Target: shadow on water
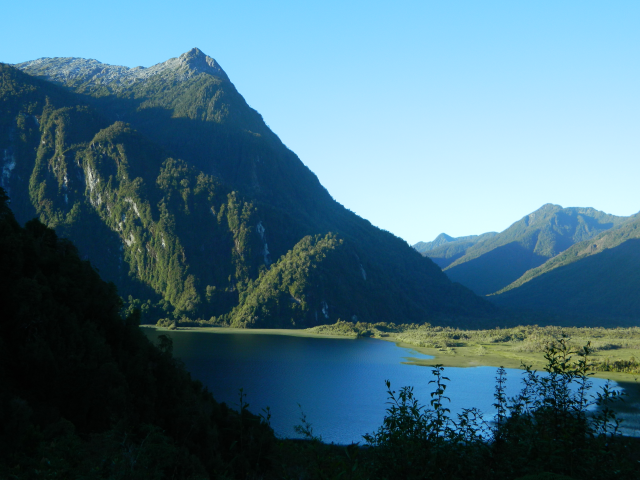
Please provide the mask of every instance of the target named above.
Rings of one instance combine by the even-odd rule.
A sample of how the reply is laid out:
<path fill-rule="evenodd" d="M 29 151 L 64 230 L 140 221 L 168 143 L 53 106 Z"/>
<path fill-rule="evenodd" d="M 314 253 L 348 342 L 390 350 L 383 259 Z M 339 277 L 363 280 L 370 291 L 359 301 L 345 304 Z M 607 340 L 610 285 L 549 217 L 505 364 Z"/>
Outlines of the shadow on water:
<path fill-rule="evenodd" d="M 362 435 L 374 432 L 382 423 L 387 405 L 386 379 L 390 380 L 392 389 L 397 391 L 404 386 L 413 386 L 416 397 L 422 405 L 428 405 L 433 389 L 431 368 L 408 364 L 409 358 L 430 358 L 416 351 L 399 347 L 393 343 L 367 338 L 352 340 L 240 333 L 217 333 L 185 331 L 171 332 L 145 328 L 146 335 L 155 343 L 158 335 L 169 335 L 173 341 L 175 355 L 180 358 L 195 378 L 203 382 L 218 400 L 236 408 L 239 402 L 239 388 L 243 389 L 251 411 L 258 414 L 268 406 L 272 414 L 271 422 L 276 434 L 285 437 L 295 437 L 294 426 L 300 424 L 301 406 L 316 435 L 320 435 L 324 441 L 345 444 L 362 441 Z M 465 408 L 478 407 L 489 421 L 493 417 L 496 367 L 453 368 L 445 369 L 445 375 L 450 378 L 446 392 L 452 401 L 446 405 L 454 418 Z M 521 389 L 522 370 L 507 369 L 507 397 L 515 396 Z M 594 379 L 594 389 L 603 384 L 606 380 Z"/>

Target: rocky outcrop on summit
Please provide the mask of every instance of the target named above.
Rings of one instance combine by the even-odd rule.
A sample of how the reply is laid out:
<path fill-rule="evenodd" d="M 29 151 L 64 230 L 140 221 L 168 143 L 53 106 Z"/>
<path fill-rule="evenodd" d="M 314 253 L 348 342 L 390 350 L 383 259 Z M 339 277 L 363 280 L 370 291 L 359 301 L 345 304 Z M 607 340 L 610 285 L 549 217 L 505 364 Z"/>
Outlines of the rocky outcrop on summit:
<path fill-rule="evenodd" d="M 205 73 L 229 81 L 227 75 L 217 62 L 197 48 L 193 49 L 177 57 L 147 68 L 141 66 L 133 68 L 105 64 L 96 60 L 71 57 L 42 58 L 14 65 L 29 75 L 45 78 L 50 81 L 76 87 L 83 86 L 105 86 L 111 90 L 119 86 L 125 87 L 159 74 L 174 74 L 178 80 L 183 81 L 201 73 Z"/>

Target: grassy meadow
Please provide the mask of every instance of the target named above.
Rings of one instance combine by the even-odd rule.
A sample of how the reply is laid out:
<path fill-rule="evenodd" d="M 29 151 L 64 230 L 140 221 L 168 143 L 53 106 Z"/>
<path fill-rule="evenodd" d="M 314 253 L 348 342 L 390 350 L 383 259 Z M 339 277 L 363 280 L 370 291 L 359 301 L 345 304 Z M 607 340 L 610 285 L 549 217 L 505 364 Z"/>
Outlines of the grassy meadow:
<path fill-rule="evenodd" d="M 540 369 L 546 364 L 543 355 L 546 344 L 563 336 L 568 337 L 571 345 L 578 349 L 589 344 L 592 352 L 590 356 L 598 376 L 610 378 L 612 373 L 625 373 L 624 377 L 615 377 L 627 379 L 634 376 L 640 378 L 640 328 L 590 328 L 522 326 L 511 328 L 484 330 L 469 330 L 427 325 L 398 325 L 386 323 L 371 324 L 344 322 L 316 327 L 304 330 L 315 334 L 360 337 L 372 337 L 395 342 L 404 347 L 410 347 L 422 353 L 434 356 L 432 360 L 413 360 L 417 363 L 428 365 L 439 364 L 456 367 L 477 366 L 503 366 L 509 368 L 518 368 L 524 363 Z"/>

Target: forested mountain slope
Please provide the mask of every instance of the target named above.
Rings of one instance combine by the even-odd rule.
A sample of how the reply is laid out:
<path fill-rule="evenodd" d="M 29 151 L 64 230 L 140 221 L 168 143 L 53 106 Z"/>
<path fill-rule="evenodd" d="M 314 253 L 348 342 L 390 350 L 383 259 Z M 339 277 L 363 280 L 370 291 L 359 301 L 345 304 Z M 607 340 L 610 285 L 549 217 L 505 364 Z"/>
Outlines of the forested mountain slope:
<path fill-rule="evenodd" d="M 36 216 L 63 236 L 71 238 L 106 278 L 115 282 L 124 296 L 139 299 L 148 318 L 164 316 L 240 326 L 309 326 L 344 319 L 405 322 L 451 322 L 453 318 L 488 318 L 496 309 L 463 287 L 452 283 L 433 262 L 423 258 L 402 240 L 375 227 L 335 202 L 310 170 L 271 132 L 257 112 L 250 108 L 215 61 L 196 49 L 149 69 L 108 66 L 92 60 L 56 58 L 33 61 L 13 67 L 0 64 L 0 150 L 3 154 L 3 183 L 20 223 Z"/>
<path fill-rule="evenodd" d="M 603 232 L 628 221 L 628 217 L 620 217 L 604 213 L 591 208 L 563 208 L 557 205 L 547 204 L 536 211 L 524 217 L 503 232 L 469 246 L 462 255 L 444 269 L 446 273 L 453 281 L 459 282 L 480 295 L 486 295 L 496 292 L 521 277 L 525 272 L 542 264 L 578 242 L 590 239 Z"/>
<path fill-rule="evenodd" d="M 441 245 L 457 240 L 471 238 L 471 236 L 454 238 L 444 233 L 440 233 L 433 241 L 427 242 L 419 242 L 413 246 L 416 250 L 423 254 Z"/>
<path fill-rule="evenodd" d="M 420 242 L 413 247 L 424 256 L 428 257 L 441 268 L 445 268 L 462 256 L 474 245 L 480 242 L 493 237 L 498 234 L 495 232 L 489 232 L 479 235 L 473 235 L 453 238 L 445 234 L 441 234 L 432 242 Z"/>
<path fill-rule="evenodd" d="M 138 325 L 139 316 L 135 313 L 125 318 L 120 317 L 121 302 L 114 285 L 103 282 L 89 263 L 80 259 L 75 246 L 35 219 L 20 228 L 8 207 L 5 192 L 0 190 L 0 356 L 0 478 L 141 478 L 262 478 L 269 465 L 266 458 L 277 442 L 270 427 L 246 410 L 239 413 L 215 401 L 200 382 L 193 381 L 178 361 L 171 357 L 171 341 L 166 337 L 158 348 L 150 344 Z"/>
<path fill-rule="evenodd" d="M 520 278 L 496 294 L 488 297 L 497 304 L 513 308 L 544 311 L 549 313 L 579 315 L 592 317 L 613 318 L 640 318 L 640 217 L 636 215 L 618 227 L 604 232 L 594 238 L 578 243 L 536 268 L 528 271 Z"/>

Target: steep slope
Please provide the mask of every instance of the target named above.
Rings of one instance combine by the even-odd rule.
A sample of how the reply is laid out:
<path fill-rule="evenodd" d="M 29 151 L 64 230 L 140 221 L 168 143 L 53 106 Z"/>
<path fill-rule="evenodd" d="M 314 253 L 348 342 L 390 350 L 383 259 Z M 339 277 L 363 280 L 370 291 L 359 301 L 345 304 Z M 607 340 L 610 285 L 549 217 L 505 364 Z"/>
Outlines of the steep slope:
<path fill-rule="evenodd" d="M 196 49 L 150 69 L 114 67 L 82 59 L 44 59 L 19 65 L 25 71 L 58 82 L 59 86 L 27 75 L 9 66 L 1 66 L 2 88 L 0 120 L 4 126 L 0 144 L 5 156 L 3 183 L 11 192 L 12 203 L 21 222 L 37 214 L 41 220 L 77 243 L 82 253 L 125 294 L 141 300 L 149 314 L 246 326 L 296 325 L 301 327 L 347 319 L 423 322 L 462 316 L 487 317 L 496 309 L 460 286 L 452 284 L 437 267 L 389 232 L 381 231 L 335 202 L 308 168 L 265 125 L 260 115 L 249 107 L 214 60 Z M 301 273 L 274 280 L 273 271 L 291 271 L 289 252 L 308 251 L 308 239 L 327 239 L 322 252 L 312 263 L 324 273 L 319 278 L 314 268 L 305 269 L 305 255 L 294 256 Z M 287 290 L 290 304 L 275 318 L 265 306 L 275 300 L 280 305 Z"/>
<path fill-rule="evenodd" d="M 257 417 L 246 411 L 239 413 L 215 401 L 201 383 L 193 381 L 183 367 L 171 356 L 171 342 L 167 339 L 157 348 L 149 342 L 138 326 L 138 315 L 119 316 L 121 303 L 114 286 L 103 281 L 87 261 L 81 261 L 74 246 L 35 219 L 20 228 L 7 205 L 7 196 L 0 189 L 0 348 L 0 478 L 221 478 L 255 478 L 265 475 L 265 456 L 275 445 L 276 440 L 271 429 Z M 235 446 L 240 442 L 246 442 L 240 452 Z"/>
<path fill-rule="evenodd" d="M 501 233 L 470 246 L 463 255 L 446 267 L 445 271 L 452 280 L 461 283 L 480 295 L 486 295 L 496 292 L 516 280 L 528 270 L 542 265 L 546 260 L 559 254 L 575 243 L 592 238 L 600 233 L 625 222 L 629 218 L 610 215 L 591 208 L 563 208 L 557 205 L 547 204 L 536 211 L 524 217 Z"/>
<path fill-rule="evenodd" d="M 83 95 L 83 100 L 95 106 L 111 123 L 119 120 L 127 123 L 152 141 L 166 148 L 172 156 L 181 158 L 204 173 L 214 176 L 231 188 L 289 211 L 309 215 L 308 209 L 328 204 L 331 198 L 312 172 L 290 151 L 266 125 L 259 113 L 249 107 L 217 63 L 196 48 L 179 57 L 147 69 L 112 66 L 89 60 L 70 58 L 42 59 L 17 65 L 24 72 L 52 81 Z M 213 71 L 209 64 L 217 65 Z"/>
<path fill-rule="evenodd" d="M 489 297 L 496 304 L 513 308 L 545 311 L 549 313 L 604 317 L 640 318 L 640 218 L 636 214 L 631 220 L 618 227 L 602 233 L 594 238 L 574 245 L 565 251 L 536 268 L 528 271 L 520 278 L 496 294 Z"/>
<path fill-rule="evenodd" d="M 413 247 L 420 252 L 424 256 L 428 257 L 441 268 L 445 268 L 462 256 L 474 245 L 480 242 L 493 237 L 498 234 L 495 232 L 488 232 L 483 234 L 452 238 L 445 234 L 441 234 L 432 242 L 420 242 Z"/>

